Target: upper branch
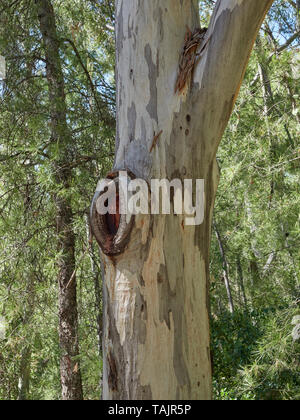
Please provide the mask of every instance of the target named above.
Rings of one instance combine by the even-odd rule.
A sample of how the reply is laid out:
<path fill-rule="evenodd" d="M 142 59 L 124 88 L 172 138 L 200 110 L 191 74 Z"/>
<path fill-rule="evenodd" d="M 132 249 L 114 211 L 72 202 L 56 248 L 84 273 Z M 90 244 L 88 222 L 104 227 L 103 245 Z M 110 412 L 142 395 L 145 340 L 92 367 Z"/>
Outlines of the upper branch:
<path fill-rule="evenodd" d="M 202 128 L 206 137 L 204 142 L 210 146 L 208 151 L 210 158 L 214 156 L 229 119 L 243 79 L 247 65 L 257 34 L 266 14 L 274 0 L 218 0 L 206 36 L 209 42 L 198 67 L 195 73 L 194 81 L 199 84 L 200 97 L 198 103 L 202 117 Z"/>

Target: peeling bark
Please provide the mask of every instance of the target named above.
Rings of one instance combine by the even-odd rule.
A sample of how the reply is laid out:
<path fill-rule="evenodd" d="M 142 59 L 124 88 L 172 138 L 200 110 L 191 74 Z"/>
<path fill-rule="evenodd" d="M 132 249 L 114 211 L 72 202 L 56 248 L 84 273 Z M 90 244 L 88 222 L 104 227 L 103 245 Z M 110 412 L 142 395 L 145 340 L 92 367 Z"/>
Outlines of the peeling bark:
<path fill-rule="evenodd" d="M 148 216 L 136 215 L 129 242 L 121 254 L 112 257 L 103 254 L 105 275 L 104 292 L 104 368 L 103 399 L 211 399 L 211 374 L 208 285 L 209 279 L 209 253 L 213 207 L 219 176 L 216 160 L 216 152 L 238 94 L 255 37 L 272 0 L 232 0 L 218 1 L 204 40 L 210 37 L 201 59 L 194 70 L 193 82 L 180 93 L 174 94 L 180 54 L 184 43 L 187 25 L 192 31 L 199 27 L 198 1 L 150 0 L 116 0 L 117 88 L 117 132 L 114 171 L 126 168 L 137 176 L 149 182 L 152 178 L 161 179 L 205 179 L 205 220 L 201 226 L 184 226 L 184 216 L 170 215 Z M 152 149 L 153 136 L 162 131 L 160 139 Z"/>

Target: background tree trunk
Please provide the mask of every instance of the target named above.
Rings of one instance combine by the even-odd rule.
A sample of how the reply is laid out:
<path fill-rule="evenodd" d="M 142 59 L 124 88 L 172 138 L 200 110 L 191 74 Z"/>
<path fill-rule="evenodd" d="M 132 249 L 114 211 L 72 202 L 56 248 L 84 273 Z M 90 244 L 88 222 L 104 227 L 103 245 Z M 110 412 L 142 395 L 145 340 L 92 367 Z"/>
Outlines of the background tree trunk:
<path fill-rule="evenodd" d="M 244 281 L 243 271 L 241 262 L 240 257 L 239 255 L 238 255 L 236 263 L 237 269 L 237 276 L 240 290 L 241 290 L 242 297 L 243 303 L 246 312 L 248 309 L 248 305 L 245 288 Z"/>
<path fill-rule="evenodd" d="M 61 355 L 60 360 L 60 366 L 62 393 L 62 400 L 82 400 L 83 398 L 79 358 L 78 323 L 75 266 L 75 237 L 72 226 L 73 219 L 70 199 L 68 195 L 72 176 L 70 165 L 72 158 L 71 152 L 72 148 L 72 137 L 66 121 L 66 107 L 64 87 L 64 80 L 59 53 L 59 41 L 57 36 L 54 11 L 50 0 L 36 0 L 38 7 L 38 16 L 40 23 L 40 27 L 44 43 L 50 104 L 52 146 L 50 150 L 53 154 L 53 174 L 57 184 L 64 190 L 62 195 L 55 195 L 57 232 L 60 256 L 58 280 L 59 290 L 59 334 Z"/>
<path fill-rule="evenodd" d="M 227 260 L 222 240 L 220 233 L 215 222 L 213 222 L 213 225 L 218 243 L 222 260 L 223 270 L 223 277 L 226 289 L 228 300 L 229 309 L 232 314 L 234 313 L 234 305 L 231 290 L 229 275 L 229 269 Z"/>
<path fill-rule="evenodd" d="M 205 220 L 201 226 L 185 226 L 184 216 L 136 216 L 128 247 L 117 257 L 104 256 L 105 277 L 104 292 L 104 378 L 103 399 L 211 399 L 211 375 L 208 286 L 209 282 L 209 253 L 213 207 L 219 177 L 215 155 L 236 99 L 256 35 L 272 0 L 225 0 L 217 2 L 206 37 L 207 46 L 194 73 L 194 83 L 181 94 L 174 94 L 180 55 L 188 26 L 192 31 L 199 26 L 198 1 L 151 0 L 116 0 L 117 72 L 117 129 L 115 171 L 124 169 L 143 179 L 205 179 Z M 163 131 L 152 151 L 153 137 Z"/>
<path fill-rule="evenodd" d="M 90 244 L 89 251 L 89 255 L 91 268 L 91 272 L 93 273 L 94 286 L 95 298 L 95 310 L 96 318 L 97 340 L 99 356 L 102 359 L 102 314 L 101 303 L 102 297 L 100 281 L 101 275 L 100 271 L 102 270 L 97 265 L 95 253 L 93 248 L 93 244 L 91 242 L 91 237 L 90 224 L 87 216 L 86 222 L 87 240 Z"/>
<path fill-rule="evenodd" d="M 30 383 L 31 361 L 32 347 L 31 343 L 33 334 L 31 329 L 29 326 L 28 332 L 24 339 L 24 346 L 21 357 L 19 378 L 18 385 L 18 400 L 28 400 L 29 397 Z M 34 315 L 35 295 L 35 287 L 33 275 L 29 275 L 27 279 L 26 296 L 24 311 L 23 323 L 28 326 L 32 320 L 32 316 Z"/>

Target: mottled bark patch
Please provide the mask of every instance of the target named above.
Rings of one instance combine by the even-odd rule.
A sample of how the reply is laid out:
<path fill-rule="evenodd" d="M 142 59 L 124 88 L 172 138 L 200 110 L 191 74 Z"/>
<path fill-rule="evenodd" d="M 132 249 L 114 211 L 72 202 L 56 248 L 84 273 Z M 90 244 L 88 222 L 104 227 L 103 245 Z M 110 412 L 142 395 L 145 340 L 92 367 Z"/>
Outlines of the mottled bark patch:
<path fill-rule="evenodd" d="M 108 383 L 111 390 L 117 392 L 118 390 L 118 374 L 116 362 L 114 356 L 112 352 L 110 351 L 108 354 L 108 365 L 109 369 L 108 376 Z"/>
<path fill-rule="evenodd" d="M 163 11 L 161 7 L 158 7 L 154 9 L 153 15 L 154 21 L 158 22 L 158 28 L 160 36 L 160 41 L 162 42 L 164 38 L 164 33 L 163 16 Z"/>
<path fill-rule="evenodd" d="M 159 316 L 160 322 L 165 322 L 169 329 L 171 329 L 170 318 L 170 313 L 172 312 L 172 308 L 171 299 L 175 297 L 176 293 L 172 292 L 169 286 L 167 269 L 165 265 L 161 265 L 157 276 L 158 288 L 160 296 L 164 296 L 164 298 L 160 299 Z"/>
<path fill-rule="evenodd" d="M 129 141 L 131 142 L 135 140 L 136 121 L 137 117 L 136 107 L 134 103 L 132 103 L 127 112 L 128 126 L 128 131 Z"/>
<path fill-rule="evenodd" d="M 133 170 L 138 178 L 147 179 L 149 178 L 152 165 L 152 159 L 148 156 L 150 155 L 147 143 L 144 139 L 139 139 L 134 142 L 129 143 L 126 148 L 124 159 L 124 164 L 129 170 Z"/>
<path fill-rule="evenodd" d="M 149 401 L 153 400 L 151 386 L 149 385 L 147 386 L 141 386 L 138 391 L 137 394 L 136 399 L 139 400 L 147 400 Z"/>
<path fill-rule="evenodd" d="M 148 316 L 147 303 L 142 296 L 139 291 L 137 291 L 136 300 L 135 316 L 136 324 L 138 325 L 134 326 L 134 328 L 137 333 L 137 338 L 140 344 L 145 344 L 146 342 L 146 337 L 147 333 L 146 324 Z"/>
<path fill-rule="evenodd" d="M 150 99 L 146 109 L 150 117 L 153 118 L 158 124 L 158 106 L 157 99 L 158 101 L 157 88 L 157 80 L 158 76 L 157 67 L 152 58 L 152 51 L 149 43 L 145 47 L 145 53 L 144 51 L 146 61 L 148 65 L 148 77 L 150 85 Z"/>
<path fill-rule="evenodd" d="M 176 261 L 172 258 L 178 254 L 178 246 L 180 246 L 177 240 L 176 230 L 180 236 L 180 224 L 177 217 L 170 216 L 166 218 L 166 222 L 163 247 L 165 255 L 166 265 L 161 265 L 158 275 L 159 305 L 160 322 L 165 322 L 169 329 L 171 328 L 170 319 L 172 316 L 174 322 L 173 365 L 177 380 L 181 387 L 187 386 L 189 390 L 191 386 L 189 373 L 186 363 L 185 349 L 183 347 L 187 340 L 186 335 L 188 327 L 186 323 L 184 303 L 185 299 L 184 280 L 183 266 L 180 261 Z M 180 251 L 183 253 L 183 249 Z"/>
<path fill-rule="evenodd" d="M 116 46 L 116 50 L 117 54 L 121 52 L 123 48 L 123 44 L 124 38 L 125 40 L 124 34 L 123 15 L 123 0 L 121 3 L 121 6 L 119 14 L 117 17 L 116 22 L 117 20 L 117 27 Z"/>

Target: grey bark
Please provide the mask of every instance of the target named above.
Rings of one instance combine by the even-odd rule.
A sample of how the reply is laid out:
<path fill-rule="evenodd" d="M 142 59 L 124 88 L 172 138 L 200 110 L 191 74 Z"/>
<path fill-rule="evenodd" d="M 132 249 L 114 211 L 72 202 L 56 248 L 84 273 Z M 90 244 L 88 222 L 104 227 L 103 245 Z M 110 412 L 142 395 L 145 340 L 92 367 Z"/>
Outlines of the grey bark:
<path fill-rule="evenodd" d="M 117 132 L 114 171 L 124 169 L 147 181 L 151 179 L 204 179 L 206 196 L 204 224 L 197 226 L 184 226 L 184 216 L 136 216 L 128 245 L 118 256 L 103 255 L 105 276 L 103 297 L 104 305 L 103 347 L 104 355 L 103 399 L 211 399 L 212 388 L 209 327 L 209 255 L 212 215 L 219 174 L 215 157 L 218 146 L 231 114 L 245 71 L 255 37 L 272 0 L 235 0 L 217 1 L 206 37 L 207 45 L 194 72 L 193 83 L 180 95 L 174 93 L 180 53 L 183 47 L 187 26 L 193 30 L 199 26 L 198 2 L 190 0 L 181 1 L 167 0 L 116 0 L 116 35 L 117 57 L 116 69 L 117 99 Z M 163 131 L 153 150 L 153 137 Z"/>

